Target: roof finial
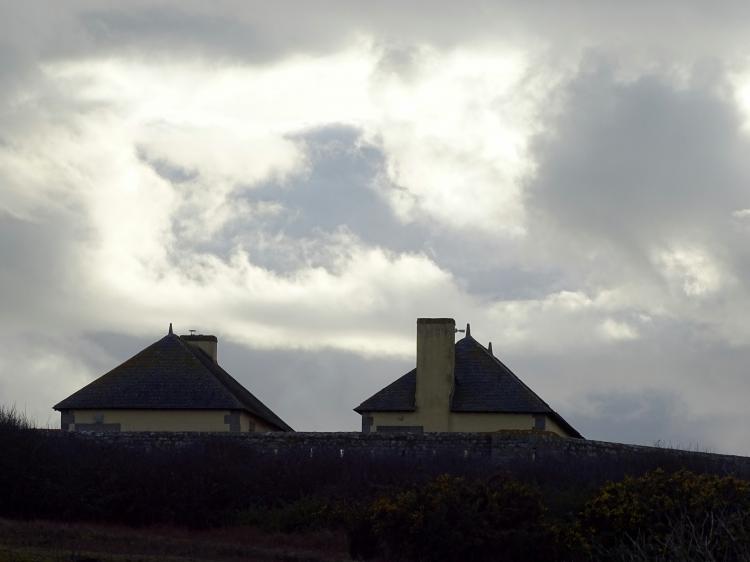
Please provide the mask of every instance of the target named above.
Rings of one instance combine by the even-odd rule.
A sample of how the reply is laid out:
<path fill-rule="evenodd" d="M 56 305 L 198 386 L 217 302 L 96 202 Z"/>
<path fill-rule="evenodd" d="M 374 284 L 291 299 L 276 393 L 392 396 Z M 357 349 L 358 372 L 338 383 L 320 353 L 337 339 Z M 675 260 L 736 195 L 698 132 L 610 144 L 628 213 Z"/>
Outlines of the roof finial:
<path fill-rule="evenodd" d="M 173 331 L 172 324 L 170 321 L 168 333 L 169 335 L 173 334 Z"/>
<path fill-rule="evenodd" d="M 493 353 L 492 346 L 492 342 L 489 342 L 488 345 L 488 350 L 490 354 L 494 355 Z"/>
<path fill-rule="evenodd" d="M 467 322 L 465 334 L 467 338 L 468 337 L 471 336 L 470 329 L 470 324 L 468 323 Z"/>

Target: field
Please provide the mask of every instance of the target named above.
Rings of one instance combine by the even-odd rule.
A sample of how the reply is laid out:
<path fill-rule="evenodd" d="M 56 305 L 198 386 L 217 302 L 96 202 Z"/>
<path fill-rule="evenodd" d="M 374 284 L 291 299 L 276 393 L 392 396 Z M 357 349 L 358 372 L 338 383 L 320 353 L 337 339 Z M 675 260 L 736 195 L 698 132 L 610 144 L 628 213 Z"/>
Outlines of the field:
<path fill-rule="evenodd" d="M 148 562 L 162 560 L 177 562 L 202 561 L 208 560 L 221 562 L 264 561 L 308 562 L 349 560 L 346 536 L 343 532 L 326 531 L 288 534 L 263 532 L 253 527 L 240 526 L 198 531 L 164 526 L 141 529 L 119 526 L 41 521 L 21 521 L 0 519 L 0 562 L 94 562 L 137 561 Z"/>

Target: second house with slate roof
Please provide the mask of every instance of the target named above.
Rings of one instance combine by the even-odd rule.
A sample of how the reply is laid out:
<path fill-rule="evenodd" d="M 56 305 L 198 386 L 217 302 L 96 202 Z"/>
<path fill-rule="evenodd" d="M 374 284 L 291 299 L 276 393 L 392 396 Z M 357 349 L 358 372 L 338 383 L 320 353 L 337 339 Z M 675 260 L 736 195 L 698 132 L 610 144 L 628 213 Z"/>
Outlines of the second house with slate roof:
<path fill-rule="evenodd" d="M 174 431 L 247 432 L 293 431 L 289 426 L 221 367 L 217 361 L 217 337 L 209 335 L 176 336 L 170 323 L 168 334 L 123 363 L 54 406 L 61 414 L 61 429 L 69 431 Z"/>
<path fill-rule="evenodd" d="M 467 325 L 465 337 L 455 343 L 455 320 L 448 318 L 419 318 L 417 322 L 417 367 L 366 400 L 355 409 L 362 417 L 362 432 L 491 432 L 505 430 L 546 431 L 566 437 L 582 438 L 581 434 L 576 430 L 525 384 L 492 353 L 491 344 L 487 349 L 473 338 Z"/>

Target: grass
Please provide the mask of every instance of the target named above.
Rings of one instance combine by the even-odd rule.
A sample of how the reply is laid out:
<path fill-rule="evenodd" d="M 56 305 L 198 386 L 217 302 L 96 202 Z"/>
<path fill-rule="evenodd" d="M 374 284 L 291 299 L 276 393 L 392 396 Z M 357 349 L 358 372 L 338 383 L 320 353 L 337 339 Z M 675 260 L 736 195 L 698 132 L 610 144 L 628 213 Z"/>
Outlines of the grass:
<path fill-rule="evenodd" d="M 149 562 L 159 560 L 181 562 L 209 560 L 223 562 L 246 561 L 267 561 L 306 562 L 348 560 L 347 540 L 343 532 L 323 531 L 312 533 L 265 533 L 256 528 L 239 526 L 197 532 L 174 527 L 154 527 L 141 529 L 88 523 L 65 523 L 45 521 L 23 521 L 0 519 L 0 562 L 93 562 L 138 561 Z"/>

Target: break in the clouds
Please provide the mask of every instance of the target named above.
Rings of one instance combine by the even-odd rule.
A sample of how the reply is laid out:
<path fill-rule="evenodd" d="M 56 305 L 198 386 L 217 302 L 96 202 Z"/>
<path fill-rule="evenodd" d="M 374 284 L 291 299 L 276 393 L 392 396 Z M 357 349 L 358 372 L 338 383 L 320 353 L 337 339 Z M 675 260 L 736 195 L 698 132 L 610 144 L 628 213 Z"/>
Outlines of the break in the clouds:
<path fill-rule="evenodd" d="M 419 316 L 452 316 L 492 345 L 505 362 L 588 437 L 645 443 L 664 442 L 750 454 L 744 394 L 749 391 L 750 329 L 747 324 L 750 220 L 750 68 L 744 23 L 750 14 L 742 4 L 661 3 L 657 6 L 578 2 L 563 9 L 519 3 L 323 3 L 31 2 L 0 5 L 0 284 L 5 352 L 0 359 L 0 398 L 53 425 L 52 404 L 161 336 L 171 320 L 180 332 L 192 328 L 219 336 L 219 354 L 226 368 L 297 429 L 357 429 L 353 406 L 414 364 L 414 320 Z"/>

